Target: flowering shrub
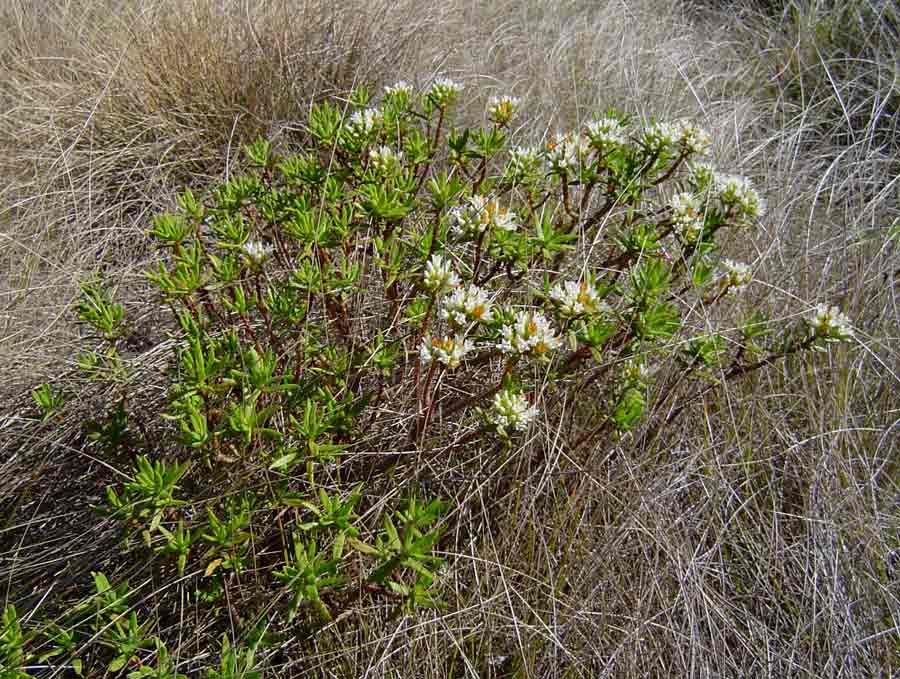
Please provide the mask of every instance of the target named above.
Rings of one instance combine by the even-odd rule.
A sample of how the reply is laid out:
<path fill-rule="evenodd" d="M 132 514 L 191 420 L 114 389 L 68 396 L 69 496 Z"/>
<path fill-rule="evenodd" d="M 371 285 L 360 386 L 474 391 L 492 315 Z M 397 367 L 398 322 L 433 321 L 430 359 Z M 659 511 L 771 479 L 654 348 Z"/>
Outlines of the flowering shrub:
<path fill-rule="evenodd" d="M 643 123 L 612 111 L 536 146 L 512 144 L 519 99 L 505 95 L 489 100 L 482 128 L 457 128 L 451 113 L 463 87 L 440 78 L 421 91 L 401 81 L 374 98 L 361 87 L 344 103 L 324 102 L 311 109 L 301 150 L 281 156 L 264 140 L 246 147 L 247 169 L 199 196 L 189 190 L 179 195 L 179 212 L 157 216 L 150 233 L 160 250 L 158 265 L 147 275 L 172 313 L 177 342 L 168 367 L 172 382 L 162 417 L 178 429 L 177 464 L 136 456 L 133 477 L 99 509 L 141 535 L 145 548 L 173 561 L 179 572 L 201 572 L 197 598 L 211 602 L 222 594 L 224 575 L 248 568 L 251 523 L 256 542 L 274 540 L 277 557 L 257 586 L 283 595 L 281 625 L 300 615 L 313 626 L 368 598 L 391 602 L 403 610 L 439 605 L 437 548 L 452 513 L 444 503 L 420 497 L 442 459 L 464 465 L 475 451 L 491 451 L 498 464 L 529 441 L 539 449 L 547 426 L 573 457 L 590 445 L 608 445 L 645 423 L 647 432 L 658 431 L 698 393 L 790 354 L 852 337 L 850 322 L 837 310 L 820 304 L 808 319 L 772 336 L 759 315 L 736 319 L 728 301 L 752 284 L 751 267 L 719 256 L 722 233 L 754 228 L 766 205 L 747 179 L 721 174 L 704 160 L 712 140 L 690 121 Z M 106 292 L 92 284 L 79 311 L 106 344 L 104 361 L 114 354 L 123 314 Z M 662 406 L 681 398 L 679 409 L 646 420 L 653 395 Z M 224 478 L 211 472 L 223 466 L 241 471 Z M 722 318 L 721 330 L 711 332 L 707 318 Z"/>

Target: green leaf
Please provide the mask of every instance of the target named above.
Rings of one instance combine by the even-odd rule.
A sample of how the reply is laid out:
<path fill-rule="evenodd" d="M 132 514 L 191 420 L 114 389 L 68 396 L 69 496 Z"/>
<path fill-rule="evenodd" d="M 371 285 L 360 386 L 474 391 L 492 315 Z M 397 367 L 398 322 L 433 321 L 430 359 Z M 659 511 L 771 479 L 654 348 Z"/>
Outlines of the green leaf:
<path fill-rule="evenodd" d="M 107 671 L 114 673 L 122 669 L 128 661 L 128 657 L 124 655 L 119 655 L 111 661 L 107 669 Z"/>
<path fill-rule="evenodd" d="M 298 456 L 298 452 L 293 452 L 282 455 L 270 464 L 269 469 L 275 471 L 284 469 L 291 465 Z"/>
<path fill-rule="evenodd" d="M 374 556 L 378 556 L 379 551 L 373 547 L 358 539 L 352 537 L 347 539 L 347 543 L 356 550 L 363 554 Z"/>

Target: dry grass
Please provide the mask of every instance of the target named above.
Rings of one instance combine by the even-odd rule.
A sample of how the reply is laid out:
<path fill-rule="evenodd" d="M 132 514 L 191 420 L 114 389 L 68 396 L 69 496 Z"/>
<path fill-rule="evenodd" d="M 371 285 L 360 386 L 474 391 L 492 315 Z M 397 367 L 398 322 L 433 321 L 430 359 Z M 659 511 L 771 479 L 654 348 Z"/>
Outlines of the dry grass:
<path fill-rule="evenodd" d="M 715 133 L 718 161 L 754 178 L 771 203 L 763 230 L 729 247 L 761 271 L 747 303 L 788 319 L 816 300 L 841 305 L 859 328 L 858 343 L 816 357 L 792 360 L 709 396 L 656 442 L 635 438 L 576 461 L 554 443 L 551 429 L 540 451 L 523 451 L 506 484 L 474 484 L 463 499 L 470 530 L 456 536 L 446 585 L 455 605 L 443 613 L 384 622 L 374 611 L 332 628 L 316 642 L 315 654 L 290 644 L 268 659 L 271 672 L 288 676 L 401 677 L 891 676 L 900 670 L 900 340 L 900 240 L 887 241 L 888 228 L 900 218 L 897 125 L 896 2 L 850 3 L 859 10 L 842 21 L 863 31 L 822 26 L 831 4 L 793 1 L 782 16 L 727 9 L 701 9 L 670 0 L 465 3 L 461 2 L 257 3 L 235 0 L 98 1 L 82 4 L 46 0 L 41 7 L 21 0 L 0 7 L 0 359 L 1 397 L 21 412 L 30 387 L 65 371 L 78 337 L 69 307 L 79 275 L 99 269 L 129 292 L 128 311 L 138 319 L 154 312 L 134 280 L 150 254 L 144 233 L 151 213 L 169 204 L 175 189 L 228 173 L 238 143 L 263 133 L 287 145 L 309 102 L 361 80 L 375 84 L 445 72 L 487 93 L 512 90 L 527 101 L 529 133 L 536 138 L 612 105 L 642 117 L 693 117 Z M 66 483 L 79 421 L 29 441 L 16 421 L 0 421 L 0 431 L 17 432 L 0 445 L 0 508 L 0 571 L 6 600 L 35 602 L 36 593 L 16 588 L 17 578 L 56 558 L 63 562 L 114 547 L 110 531 L 78 525 L 77 535 L 42 508 Z M 188 612 L 179 654 L 201 665 L 205 624 Z M 164 600 L 183 583 L 148 581 L 147 598 Z M 96 492 L 97 464 L 86 464 L 83 504 Z"/>

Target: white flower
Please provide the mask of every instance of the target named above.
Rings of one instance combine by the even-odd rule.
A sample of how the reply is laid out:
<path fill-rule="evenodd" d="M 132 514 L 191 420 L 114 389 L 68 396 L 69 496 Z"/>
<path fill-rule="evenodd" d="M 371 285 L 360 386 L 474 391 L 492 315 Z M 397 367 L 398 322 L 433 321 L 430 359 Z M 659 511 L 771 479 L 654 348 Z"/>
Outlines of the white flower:
<path fill-rule="evenodd" d="M 434 81 L 427 95 L 433 104 L 440 107 L 444 107 L 451 103 L 462 89 L 462 85 L 448 78 L 442 77 L 438 77 Z"/>
<path fill-rule="evenodd" d="M 530 422 L 536 417 L 538 412 L 536 407 L 529 404 L 523 396 L 506 389 L 495 394 L 493 401 L 493 410 L 491 414 L 491 419 L 499 429 L 505 432 L 510 430 L 515 431 L 525 430 Z"/>
<path fill-rule="evenodd" d="M 476 239 L 487 229 L 492 227 L 507 231 L 515 231 L 518 227 L 518 222 L 515 213 L 508 209 L 501 207 L 497 201 L 477 194 L 469 198 L 464 206 L 453 208 L 450 212 L 455 232 L 463 237 Z"/>
<path fill-rule="evenodd" d="M 450 262 L 444 259 L 442 255 L 438 254 L 434 254 L 427 263 L 425 269 L 423 279 L 423 283 L 426 289 L 432 292 L 440 292 L 458 286 L 460 281 L 459 277 L 452 269 Z"/>
<path fill-rule="evenodd" d="M 835 342 L 846 341 L 854 337 L 854 330 L 848 317 L 836 307 L 821 303 L 816 306 L 807 322 L 811 327 L 816 337 Z"/>
<path fill-rule="evenodd" d="M 517 146 L 511 149 L 509 153 L 509 159 L 507 167 L 507 173 L 511 181 L 515 181 L 519 182 L 524 181 L 536 175 L 540 172 L 542 162 L 540 149 L 534 148 L 529 148 Z"/>
<path fill-rule="evenodd" d="M 704 162 L 693 162 L 690 166 L 691 173 L 693 182 L 699 192 L 703 192 L 711 188 L 715 189 L 715 181 L 717 174 L 715 169 L 710 163 Z"/>
<path fill-rule="evenodd" d="M 385 86 L 384 89 L 385 94 L 390 95 L 396 95 L 400 94 L 408 96 L 412 93 L 412 86 L 405 81 L 401 80 L 390 86 Z"/>
<path fill-rule="evenodd" d="M 625 144 L 627 140 L 625 133 L 625 129 L 618 119 L 610 117 L 605 117 L 588 122 L 586 126 L 586 133 L 590 141 L 592 146 L 602 151 L 611 149 Z"/>
<path fill-rule="evenodd" d="M 550 297 L 559 307 L 560 316 L 572 318 L 585 314 L 592 314 L 608 306 L 599 300 L 597 290 L 586 281 L 575 282 L 569 280 L 563 284 L 559 283 L 550 290 Z"/>
<path fill-rule="evenodd" d="M 255 265 L 259 265 L 271 256 L 273 250 L 273 246 L 268 246 L 260 241 L 247 241 L 242 246 L 242 250 L 246 257 Z"/>
<path fill-rule="evenodd" d="M 510 122 L 520 101 L 519 98 L 507 95 L 491 97 L 488 103 L 488 115 L 490 120 L 499 125 L 504 125 Z"/>
<path fill-rule="evenodd" d="M 678 141 L 682 146 L 683 150 L 690 154 L 705 155 L 709 150 L 712 144 L 712 140 L 708 132 L 688 121 L 680 121 L 674 126 L 678 133 Z"/>
<path fill-rule="evenodd" d="M 653 375 L 655 371 L 650 368 L 642 361 L 638 359 L 628 359 L 623 366 L 623 376 L 625 380 L 635 385 L 646 386 Z"/>
<path fill-rule="evenodd" d="M 453 292 L 449 298 L 445 300 L 442 311 L 441 316 L 457 329 L 465 328 L 469 323 L 488 322 L 492 320 L 491 302 L 487 295 L 486 291 L 474 285 L 469 285 L 464 288 L 459 288 Z"/>
<path fill-rule="evenodd" d="M 485 208 L 487 200 L 484 196 L 474 195 L 467 199 L 466 204 L 452 208 L 450 214 L 454 230 L 458 235 L 469 238 L 477 238 L 488 226 Z"/>
<path fill-rule="evenodd" d="M 752 272 L 750 266 L 744 263 L 734 261 L 729 259 L 724 259 L 721 263 L 722 279 L 725 285 L 732 292 L 741 292 L 752 280 Z"/>
<path fill-rule="evenodd" d="M 489 213 L 492 219 L 492 225 L 498 229 L 509 232 L 515 231 L 519 226 L 516 215 L 512 210 L 501 207 L 496 201 L 492 201 L 489 205 Z"/>
<path fill-rule="evenodd" d="M 752 280 L 752 272 L 750 266 L 744 263 L 738 262 L 728 259 L 724 259 L 721 263 L 722 275 L 722 279 L 725 286 L 731 292 L 737 293 L 742 291 Z"/>
<path fill-rule="evenodd" d="M 704 224 L 704 219 L 701 209 L 699 199 L 691 193 L 683 192 L 673 196 L 670 204 L 672 211 L 672 222 L 679 235 L 687 242 L 692 242 L 701 235 Z"/>
<path fill-rule="evenodd" d="M 369 151 L 369 158 L 373 168 L 380 174 L 385 175 L 393 175 L 399 170 L 403 159 L 403 152 L 394 152 L 390 147 L 382 145 Z"/>
<path fill-rule="evenodd" d="M 428 365 L 436 361 L 451 369 L 458 367 L 466 354 L 473 349 L 473 344 L 468 340 L 464 339 L 460 334 L 455 337 L 439 338 L 427 336 L 422 339 L 419 351 L 423 364 Z"/>
<path fill-rule="evenodd" d="M 380 122 L 382 115 L 379 110 L 371 108 L 367 108 L 360 111 L 356 111 L 350 116 L 349 123 L 350 130 L 354 133 L 360 136 L 367 136 L 374 130 L 376 125 Z"/>
<path fill-rule="evenodd" d="M 547 158 L 554 170 L 563 173 L 577 170 L 590 151 L 589 141 L 584 135 L 569 133 L 558 133 L 554 141 L 547 143 Z"/>
<path fill-rule="evenodd" d="M 530 311 L 519 311 L 513 324 L 504 325 L 501 331 L 503 338 L 500 345 L 501 350 L 509 354 L 529 354 L 539 357 L 544 357 L 560 346 L 561 340 L 545 317 L 538 312 Z"/>
<path fill-rule="evenodd" d="M 758 219 L 765 211 L 765 202 L 747 179 L 736 175 L 723 175 L 717 174 L 714 178 L 714 189 L 720 201 L 727 207 L 733 207 L 738 216 L 745 216 Z"/>
<path fill-rule="evenodd" d="M 675 145 L 679 140 L 681 136 L 681 131 L 679 126 L 669 123 L 661 122 L 663 123 L 654 123 L 645 129 L 642 138 L 648 153 L 660 153 Z"/>

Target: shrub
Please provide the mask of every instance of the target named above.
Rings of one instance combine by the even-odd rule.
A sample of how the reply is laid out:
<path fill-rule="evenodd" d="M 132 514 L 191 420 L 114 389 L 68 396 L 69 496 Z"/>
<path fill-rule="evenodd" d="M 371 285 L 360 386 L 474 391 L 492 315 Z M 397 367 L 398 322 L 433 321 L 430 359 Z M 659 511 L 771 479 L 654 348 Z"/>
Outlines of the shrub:
<path fill-rule="evenodd" d="M 703 160 L 712 140 L 690 121 L 640 123 L 612 110 L 538 146 L 514 145 L 517 98 L 491 98 L 482 127 L 456 128 L 451 115 L 463 86 L 439 78 L 422 91 L 403 82 L 387 88 L 376 103 L 364 87 L 311 108 L 301 150 L 282 154 L 264 139 L 246 147 L 246 170 L 202 193 L 181 192 L 178 212 L 156 216 L 150 233 L 160 254 L 148 277 L 171 315 L 172 353 L 166 367 L 170 383 L 163 411 L 140 414 L 142 432 L 132 432 L 127 404 L 128 378 L 119 349 L 128 339 L 128 319 L 112 294 L 96 281 L 85 284 L 78 312 L 100 342 L 80 360 L 88 375 L 109 385 L 110 414 L 90 424 L 91 439 L 109 451 L 133 455 L 133 472 L 121 488 L 110 486 L 98 511 L 121 523 L 126 542 L 161 557 L 154 568 L 190 580 L 196 606 L 216 607 L 235 580 L 259 595 L 240 615 L 242 646 L 222 642 L 220 677 L 255 671 L 257 648 L 290 629 L 312 640 L 324 626 L 365 603 L 385 607 L 386 617 L 447 604 L 440 585 L 448 535 L 470 514 L 464 504 L 475 483 L 506 484 L 499 470 L 512 458 L 526 455 L 539 465 L 551 437 L 574 459 L 633 440 L 659 437 L 690 404 L 709 391 L 789 355 L 849 339 L 854 332 L 842 312 L 825 304 L 775 332 L 760 314 L 739 315 L 739 295 L 754 280 L 751 266 L 721 258 L 722 234 L 754 228 L 766 205 L 747 179 L 720 173 Z M 130 676 L 178 676 L 164 639 L 139 617 L 127 582 L 114 587 L 98 572 L 93 597 L 70 613 L 67 628 L 112 650 L 90 656 L 113 671 L 133 666 Z M 35 391 L 35 399 L 48 416 L 65 405 L 48 384 Z"/>

